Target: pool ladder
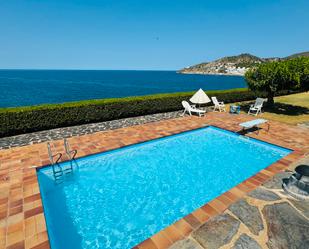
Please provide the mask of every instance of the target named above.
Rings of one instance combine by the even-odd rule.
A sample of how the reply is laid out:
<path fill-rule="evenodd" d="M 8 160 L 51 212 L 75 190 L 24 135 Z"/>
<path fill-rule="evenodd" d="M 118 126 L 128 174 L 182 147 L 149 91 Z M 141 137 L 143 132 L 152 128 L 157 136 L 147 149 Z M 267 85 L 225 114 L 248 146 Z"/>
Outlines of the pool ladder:
<path fill-rule="evenodd" d="M 65 169 L 62 168 L 59 163 L 62 157 L 62 153 L 59 152 L 55 154 L 52 153 L 51 145 L 48 141 L 47 145 L 49 158 L 52 166 L 53 173 L 55 180 L 59 180 L 63 175 L 65 173 L 72 173 L 73 171 L 73 163 L 71 162 L 75 161 L 75 157 L 77 153 L 77 150 L 72 150 L 66 138 L 65 137 L 64 142 L 65 152 L 68 158 L 70 163 L 70 167 Z"/>

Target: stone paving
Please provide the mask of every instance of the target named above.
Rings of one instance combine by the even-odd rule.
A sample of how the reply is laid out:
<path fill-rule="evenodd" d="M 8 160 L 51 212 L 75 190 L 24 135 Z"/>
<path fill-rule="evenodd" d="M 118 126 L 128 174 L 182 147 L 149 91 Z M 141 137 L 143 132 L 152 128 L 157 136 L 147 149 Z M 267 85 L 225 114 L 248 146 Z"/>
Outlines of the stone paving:
<path fill-rule="evenodd" d="M 115 129 L 148 123 L 163 120 L 175 118 L 179 117 L 183 113 L 180 111 L 175 112 L 171 112 L 148 115 L 109 121 L 81 125 L 41 131 L 14 136 L 0 138 L 0 149 L 6 149 L 14 147 L 23 146 L 31 144 L 35 144 L 53 140 L 55 140 L 77 136 L 95 133 L 96 132 Z"/>
<path fill-rule="evenodd" d="M 239 248 L 243 245 L 255 246 L 257 242 L 259 246 L 278 246 L 278 237 L 291 240 L 294 235 L 298 242 L 299 237 L 303 236 L 305 242 L 307 238 L 302 235 L 308 227 L 305 216 L 300 216 L 298 210 L 303 210 L 304 215 L 308 213 L 306 205 L 281 195 L 269 185 L 263 185 L 269 192 L 263 198 L 273 199 L 275 194 L 279 196 L 280 200 L 266 202 L 255 197 L 245 196 L 250 192 L 254 190 L 278 173 L 284 170 L 309 152 L 309 142 L 308 129 L 270 121 L 270 131 L 263 129 L 258 133 L 252 132 L 244 135 L 293 149 L 292 153 L 274 163 L 231 189 L 225 193 L 152 236 L 135 247 L 139 249 L 166 249 L 181 240 L 189 248 L 200 248 L 205 245 L 226 246 L 234 246 Z M 47 153 L 46 142 L 0 150 L 0 249 L 49 249 L 49 243 L 43 207 L 35 168 L 50 164 Z M 188 116 L 148 123 L 72 137 L 68 139 L 72 148 L 78 151 L 77 157 L 98 153 L 145 141 L 211 125 L 236 132 L 240 130 L 239 123 L 256 118 L 245 115 L 234 116 L 227 113 L 208 113 L 205 117 Z M 283 215 L 290 212 L 302 226 L 289 237 L 280 231 L 277 226 L 289 221 L 291 226 L 296 227 L 294 223 Z M 255 217 L 261 216 L 262 226 L 260 220 L 248 221 L 251 216 L 245 213 L 240 215 L 237 211 L 237 207 L 229 209 L 232 204 L 236 205 L 240 199 L 239 205 L 244 211 L 248 206 L 254 213 Z M 214 224 L 222 224 L 222 228 L 217 228 L 224 236 L 221 241 L 216 241 L 219 236 L 213 228 L 207 228 L 208 221 Z M 60 152 L 64 154 L 63 140 L 52 141 L 54 152 Z M 260 197 L 260 192 L 252 194 Z M 274 231 L 266 228 L 275 227 Z M 211 233 L 214 235 L 210 237 L 206 233 Z M 275 220 L 278 217 L 284 217 L 280 220 Z M 286 201 L 290 206 L 281 202 Z M 282 216 L 275 215 L 279 212 Z M 189 240 L 183 240 L 189 236 Z M 64 156 L 63 160 L 68 160 Z M 273 218 L 275 223 L 271 223 Z"/>
<path fill-rule="evenodd" d="M 309 128 L 309 122 L 302 122 L 300 123 L 296 124 L 301 127 Z"/>
<path fill-rule="evenodd" d="M 282 179 L 288 178 L 292 174 L 289 169 L 284 172 L 276 174 L 273 178 L 251 192 L 245 197 L 233 204 L 223 213 L 212 218 L 190 235 L 187 239 L 176 242 L 170 249 L 200 249 L 204 248 L 211 249 L 226 249 L 230 248 L 237 249 L 259 249 L 263 248 L 276 249 L 286 249 L 290 248 L 297 249 L 309 249 L 309 202 L 301 201 L 289 196 L 282 188 Z M 307 157 L 290 166 L 291 171 L 299 164 L 305 164 L 309 165 L 309 155 Z"/>

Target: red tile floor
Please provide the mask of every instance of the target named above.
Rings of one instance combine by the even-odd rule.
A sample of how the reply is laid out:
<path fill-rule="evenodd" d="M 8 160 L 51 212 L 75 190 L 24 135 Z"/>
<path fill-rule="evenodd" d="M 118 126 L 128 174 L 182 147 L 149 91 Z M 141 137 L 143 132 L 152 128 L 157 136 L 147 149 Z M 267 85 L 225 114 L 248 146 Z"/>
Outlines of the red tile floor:
<path fill-rule="evenodd" d="M 46 143 L 37 144 L 0 150 L 0 249 L 17 249 L 21 248 L 32 249 L 49 248 L 49 244 L 42 203 L 36 172 L 36 168 L 50 164 L 48 157 Z M 211 217 L 223 212 L 231 204 L 236 201 L 279 172 L 284 170 L 292 163 L 301 158 L 304 154 L 309 152 L 309 142 L 308 129 L 271 121 L 269 131 L 263 129 L 257 134 L 253 132 L 245 135 L 295 150 L 291 154 L 271 165 L 254 176 L 246 180 L 200 208 L 136 246 L 141 249 L 167 248 L 176 241 L 185 237 L 204 223 Z M 201 118 L 193 116 L 167 120 L 85 135 L 73 137 L 68 140 L 72 148 L 78 151 L 78 157 L 101 152 L 152 139 L 170 135 L 210 125 L 233 131 L 240 131 L 239 123 L 250 120 L 255 118 L 244 115 L 232 115 L 225 113 L 210 113 Z M 53 141 L 54 147 L 53 152 L 64 152 L 62 140 Z"/>

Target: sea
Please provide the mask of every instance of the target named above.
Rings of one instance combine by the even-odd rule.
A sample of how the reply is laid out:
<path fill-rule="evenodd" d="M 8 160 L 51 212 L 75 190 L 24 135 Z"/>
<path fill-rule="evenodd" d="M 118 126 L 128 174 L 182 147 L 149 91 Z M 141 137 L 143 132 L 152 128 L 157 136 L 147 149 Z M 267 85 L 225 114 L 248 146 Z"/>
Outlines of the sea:
<path fill-rule="evenodd" d="M 180 74 L 175 71 L 144 71 L 122 70 L 0 70 L 0 107 L 9 107 L 28 106 L 51 103 L 61 103 L 74 101 L 94 99 L 113 98 L 132 96 L 137 96 L 164 93 L 169 93 L 195 91 L 201 88 L 204 90 L 218 90 L 240 88 L 247 87 L 243 77 L 239 76 L 208 75 L 186 74 Z"/>

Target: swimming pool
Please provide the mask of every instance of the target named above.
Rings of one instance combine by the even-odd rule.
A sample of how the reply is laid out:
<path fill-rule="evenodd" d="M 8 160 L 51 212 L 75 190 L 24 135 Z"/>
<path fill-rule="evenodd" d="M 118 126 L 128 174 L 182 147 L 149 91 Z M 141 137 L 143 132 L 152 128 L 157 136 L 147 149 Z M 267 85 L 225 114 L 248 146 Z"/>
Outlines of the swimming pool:
<path fill-rule="evenodd" d="M 196 130 L 158 139 L 135 145 L 78 159 L 73 163 L 74 167 L 73 173 L 67 175 L 60 181 L 55 181 L 51 167 L 42 168 L 38 170 L 38 176 L 49 237 L 52 249 L 79 248 L 130 248 L 139 243 L 240 183 L 291 152 L 287 149 L 253 139 L 249 139 L 231 132 L 213 127 L 208 127 Z M 66 168 L 70 167 L 70 162 L 61 163 L 61 167 Z"/>

